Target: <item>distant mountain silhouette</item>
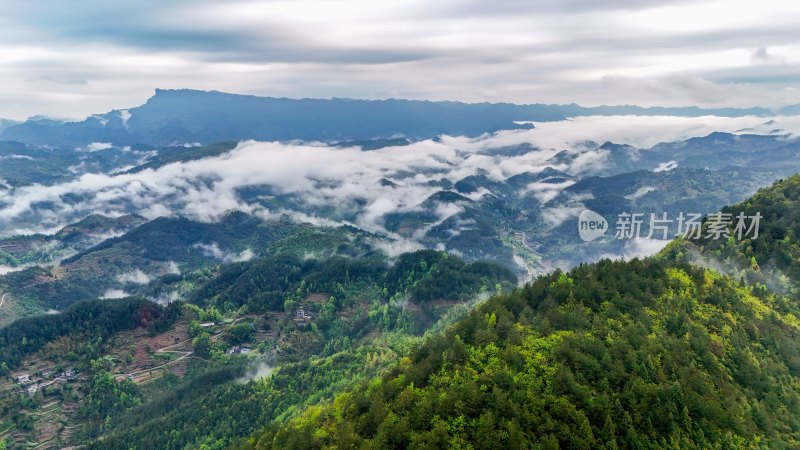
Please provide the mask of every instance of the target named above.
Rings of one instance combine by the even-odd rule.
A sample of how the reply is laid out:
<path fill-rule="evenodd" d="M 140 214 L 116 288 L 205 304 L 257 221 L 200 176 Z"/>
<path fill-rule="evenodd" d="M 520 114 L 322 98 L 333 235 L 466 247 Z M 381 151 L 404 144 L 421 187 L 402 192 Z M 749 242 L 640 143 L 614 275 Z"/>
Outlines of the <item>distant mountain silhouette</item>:
<path fill-rule="evenodd" d="M 94 142 L 107 142 L 117 144 L 133 144 L 168 145 L 186 143 L 207 143 L 245 139 L 268 140 L 311 140 L 334 141 L 402 137 L 417 139 L 431 138 L 441 134 L 475 136 L 489 132 L 533 126 L 523 121 L 553 121 L 581 115 L 618 115 L 622 114 L 696 116 L 713 114 L 720 116 L 769 115 L 772 111 L 762 108 L 740 109 L 727 108 L 718 109 L 617 106 L 584 107 L 574 104 L 564 105 L 489 103 L 465 103 L 450 101 L 321 99 L 293 99 L 230 94 L 213 91 L 157 89 L 154 96 L 141 106 L 92 116 L 80 122 L 62 122 L 45 119 L 34 119 L 5 128 L 0 135 L 0 140 L 45 145 L 84 145 Z"/>

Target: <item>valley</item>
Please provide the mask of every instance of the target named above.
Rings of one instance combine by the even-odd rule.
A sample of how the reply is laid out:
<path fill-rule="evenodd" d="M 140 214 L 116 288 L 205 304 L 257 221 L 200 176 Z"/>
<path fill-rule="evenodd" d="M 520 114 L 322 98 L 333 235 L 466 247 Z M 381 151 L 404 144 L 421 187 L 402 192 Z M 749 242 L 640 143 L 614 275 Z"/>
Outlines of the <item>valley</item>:
<path fill-rule="evenodd" d="M 383 355 L 382 365 L 393 361 L 380 337 L 388 332 L 396 340 L 414 340 L 438 320 L 453 321 L 475 293 L 511 289 L 516 283 L 514 275 L 499 267 L 466 264 L 437 252 L 421 252 L 401 256 L 401 264 L 390 270 L 377 259 L 371 262 L 352 261 L 334 257 L 326 262 L 302 261 L 288 254 L 224 265 L 198 288 L 192 304 L 174 303 L 151 312 L 128 309 L 134 316 L 133 329 L 110 332 L 75 326 L 42 341 L 27 341 L 29 334 L 15 350 L 6 346 L 6 363 L 2 366 L 7 382 L 2 385 L 4 397 L 16 400 L 5 405 L 0 416 L 16 432 L 6 435 L 22 448 L 59 443 L 65 446 L 101 432 L 114 432 L 114 428 L 108 429 L 125 409 L 140 404 L 142 409 L 157 407 L 146 401 L 167 394 L 174 387 L 211 377 L 223 377 L 216 383 L 240 383 L 235 380 L 247 377 L 248 366 L 267 365 L 279 371 L 287 365 L 297 364 L 314 355 L 336 359 L 371 348 Z M 39 321 L 61 320 L 59 313 L 6 328 L 0 340 L 8 343 L 16 326 L 31 329 Z M 71 314 L 89 306 L 94 310 L 117 300 L 102 300 L 94 304 L 75 303 L 67 309 Z M 74 408 L 76 401 L 82 405 L 96 404 L 107 416 L 101 416 L 86 407 Z M 102 388 L 120 392 L 120 397 L 105 398 L 96 392 Z M 351 366 L 354 373 L 375 373 L 373 367 Z M 260 278 L 261 287 L 253 292 L 251 282 Z M 269 379 L 254 378 L 254 382 L 269 384 Z M 270 282 L 275 284 L 279 291 L 269 291 Z M 285 273 L 294 273 L 293 279 L 284 280 Z M 408 306 L 395 306 L 402 299 Z M 182 278 L 196 279 L 194 274 Z"/>

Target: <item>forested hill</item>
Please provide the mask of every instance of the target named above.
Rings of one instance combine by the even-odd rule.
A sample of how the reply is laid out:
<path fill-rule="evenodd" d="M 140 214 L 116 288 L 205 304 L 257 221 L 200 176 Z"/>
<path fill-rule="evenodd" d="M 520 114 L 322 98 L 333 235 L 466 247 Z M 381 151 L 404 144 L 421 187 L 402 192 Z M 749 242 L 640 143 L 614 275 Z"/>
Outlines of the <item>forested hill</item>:
<path fill-rule="evenodd" d="M 776 278 L 791 292 L 797 285 L 799 260 L 797 241 L 800 181 L 797 175 L 761 191 L 750 200 L 724 210 L 733 214 L 761 212 L 763 216 L 758 239 L 672 243 L 659 257 L 625 262 L 607 260 L 544 276 L 516 292 L 492 298 L 439 337 L 432 338 L 383 377 L 338 397 L 333 403 L 311 408 L 285 424 L 269 424 L 240 446 L 247 449 L 324 448 L 582 448 L 800 448 L 800 308 L 795 296 L 776 295 L 763 284 Z M 719 268 L 744 266 L 734 277 L 686 263 L 688 259 Z"/>
<path fill-rule="evenodd" d="M 762 189 L 751 198 L 743 202 L 723 209 L 723 213 L 729 214 L 735 226 L 728 229 L 731 239 L 704 239 L 689 242 L 685 241 L 673 243 L 666 253 L 673 258 L 718 268 L 736 279 L 744 278 L 749 284 L 761 283 L 776 291 L 794 294 L 800 293 L 800 187 L 800 174 L 779 181 L 769 187 Z M 757 238 L 736 239 L 735 227 L 736 217 L 741 213 L 748 217 L 761 215 Z"/>
<path fill-rule="evenodd" d="M 476 448 L 729 448 L 746 447 L 797 448 L 800 442 L 800 323 L 797 302 L 732 281 L 705 269 L 650 259 L 582 265 L 568 274 L 559 272 L 543 277 L 513 294 L 492 298 L 443 335 L 430 340 L 381 379 L 337 398 L 332 404 L 312 408 L 286 424 L 269 426 L 241 446 L 245 448 L 467 448 L 470 444 Z"/>
<path fill-rule="evenodd" d="M 204 267 L 197 271 L 166 275 L 141 288 L 142 297 L 163 298 L 160 294 L 181 287 L 191 287 L 183 301 L 174 301 L 163 307 L 143 299 L 134 298 L 75 303 L 62 313 L 21 319 L 0 330 L 0 360 L 0 399 L 0 427 L 14 443 L 39 443 L 39 430 L 63 425 L 72 431 L 58 437 L 60 446 L 76 445 L 94 449 L 222 449 L 235 440 L 249 436 L 264 423 L 292 416 L 390 368 L 431 330 L 440 330 L 464 315 L 475 301 L 497 292 L 507 292 L 517 285 L 516 275 L 486 261 L 467 263 L 442 251 L 424 250 L 403 254 L 391 260 L 379 252 L 355 257 L 334 256 L 318 259 L 298 256 L 290 252 L 298 240 L 282 241 L 273 254 L 246 261 Z M 74 367 L 83 376 L 69 385 L 65 395 L 58 384 L 28 397 L 12 380 L 27 374 L 44 373 L 57 366 Z M 83 406 L 73 411 L 50 413 L 79 401 Z M 339 241 L 332 238 L 324 247 L 340 248 Z M 310 242 L 315 234 L 303 233 L 303 238 Z M 93 401 L 106 405 L 97 410 Z"/>

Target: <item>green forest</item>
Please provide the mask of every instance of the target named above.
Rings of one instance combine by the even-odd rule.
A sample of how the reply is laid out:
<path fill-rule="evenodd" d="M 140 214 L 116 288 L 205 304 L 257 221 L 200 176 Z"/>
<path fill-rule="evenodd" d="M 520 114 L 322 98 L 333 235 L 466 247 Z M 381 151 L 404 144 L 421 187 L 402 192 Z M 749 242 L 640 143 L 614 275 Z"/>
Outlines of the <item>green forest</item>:
<path fill-rule="evenodd" d="M 723 209 L 723 213 L 729 214 L 735 219 L 740 214 L 751 217 L 759 213 L 762 217 L 759 223 L 757 238 L 737 239 L 733 229 L 729 230 L 728 239 L 709 239 L 704 236 L 699 241 L 674 243 L 670 252 L 671 256 L 686 261 L 704 265 L 707 258 L 714 262 L 718 269 L 735 278 L 745 280 L 750 284 L 762 284 L 775 291 L 795 295 L 800 293 L 800 211 L 800 176 L 795 176 L 776 182 L 773 186 L 759 190 L 753 197 L 743 202 Z"/>
<path fill-rule="evenodd" d="M 18 366 L 22 357 L 40 350 L 46 344 L 64 336 L 74 334 L 87 336 L 90 343 L 95 340 L 99 344 L 117 331 L 146 326 L 156 329 L 167 326 L 168 315 L 163 314 L 164 308 L 148 300 L 140 298 L 130 298 L 112 302 L 99 300 L 77 302 L 60 314 L 33 317 L 18 320 L 0 330 L 0 375 L 4 375 Z"/>
<path fill-rule="evenodd" d="M 287 423 L 269 425 L 241 448 L 653 448 L 725 448 L 759 446 L 795 449 L 800 443 L 800 324 L 796 302 L 733 281 L 707 270 L 653 259 L 583 265 L 569 273 L 552 273 L 514 293 L 494 298 L 478 308 L 441 336 L 434 337 L 383 376 L 336 398 L 332 403 L 311 408 Z"/>
<path fill-rule="evenodd" d="M 185 302 L 173 302 L 166 307 L 138 298 L 109 301 L 76 302 L 62 313 L 19 320 L 1 331 L 7 372 L 16 368 L 22 359 L 29 355 L 73 365 L 88 377 L 86 387 L 46 391 L 44 395 L 83 399 L 79 412 L 81 441 L 94 441 L 90 448 L 139 448 L 221 448 L 256 431 L 262 424 L 295 416 L 307 406 L 328 400 L 358 383 L 379 375 L 422 341 L 425 330 L 440 329 L 465 314 L 474 299 L 514 288 L 517 277 L 508 270 L 490 263 L 467 263 L 444 252 L 426 250 L 401 255 L 391 262 L 379 254 L 357 258 L 336 256 L 314 260 L 283 252 L 245 262 L 224 264 L 216 268 L 165 276 L 150 284 L 144 292 L 150 297 L 178 286 L 195 285 Z M 115 333 L 143 326 L 151 336 L 170 330 L 177 322 L 187 323 L 193 355 L 182 378 L 171 374 L 142 386 L 120 378 L 120 355 L 107 353 L 114 347 Z M 12 418 L 17 427 L 33 430 L 32 415 L 23 412 L 47 402 L 37 394 L 29 399 L 22 393 L 0 411 Z M 253 345 L 257 359 L 228 354 L 231 345 Z M 214 331 L 199 324 L 211 322 L 224 332 Z M 294 316 L 300 307 L 306 312 L 301 320 Z M 271 374 L 266 377 L 255 375 L 260 369 Z"/>

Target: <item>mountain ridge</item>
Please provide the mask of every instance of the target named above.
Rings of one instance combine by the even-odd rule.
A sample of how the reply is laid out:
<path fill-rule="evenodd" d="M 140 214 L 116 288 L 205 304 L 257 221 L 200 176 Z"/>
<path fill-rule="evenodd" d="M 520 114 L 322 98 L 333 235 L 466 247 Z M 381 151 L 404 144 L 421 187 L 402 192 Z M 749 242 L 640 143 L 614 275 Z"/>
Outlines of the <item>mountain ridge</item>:
<path fill-rule="evenodd" d="M 584 107 L 576 104 L 525 104 L 394 99 L 369 100 L 336 98 L 327 99 L 267 97 L 185 89 L 156 89 L 154 94 L 142 105 L 90 116 L 83 121 L 67 122 L 32 120 L 10 125 L 1 130 L 0 140 L 40 145 L 87 145 L 94 142 L 107 142 L 120 145 L 142 144 L 169 145 L 184 143 L 209 143 L 232 140 L 319 140 L 323 141 L 405 137 L 416 139 L 432 138 L 442 134 L 476 136 L 501 130 L 531 127 L 531 121 L 554 121 L 582 115 L 669 115 L 691 117 L 710 115 L 733 117 L 748 115 L 767 116 L 774 112 L 766 108 L 757 108 L 642 107 L 629 105 Z"/>

